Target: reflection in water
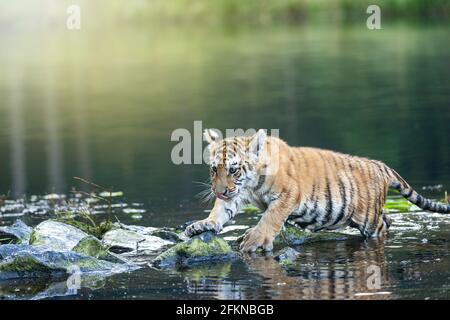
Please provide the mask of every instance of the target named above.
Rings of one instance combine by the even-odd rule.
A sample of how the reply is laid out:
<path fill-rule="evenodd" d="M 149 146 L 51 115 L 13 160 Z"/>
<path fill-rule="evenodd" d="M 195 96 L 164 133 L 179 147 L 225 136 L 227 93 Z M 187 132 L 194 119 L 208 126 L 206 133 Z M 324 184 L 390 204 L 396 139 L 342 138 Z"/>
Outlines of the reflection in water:
<path fill-rule="evenodd" d="M 340 241 L 328 244 L 318 250 L 317 246 L 306 246 L 299 248 L 300 255 L 297 260 L 299 262 L 286 269 L 271 257 L 249 257 L 246 262 L 251 272 L 255 272 L 264 278 L 264 285 L 251 292 L 249 298 L 262 297 L 273 297 L 277 299 L 345 299 L 354 298 L 363 293 L 375 293 L 380 291 L 383 287 L 388 285 L 388 271 L 385 259 L 383 241 L 360 242 L 361 241 Z M 375 280 L 380 284 L 380 288 L 369 281 L 372 273 L 368 266 L 375 266 L 379 268 L 381 278 Z M 364 297 L 380 299 L 381 295 L 368 295 Z"/>
<path fill-rule="evenodd" d="M 270 253 L 263 256 L 259 254 L 244 254 L 243 259 L 251 277 L 245 281 L 233 281 L 230 277 L 230 265 L 226 264 L 205 268 L 196 268 L 183 272 L 189 293 L 197 295 L 203 295 L 207 294 L 219 299 L 363 299 L 378 299 L 391 298 L 389 290 L 385 289 L 390 285 L 388 268 L 384 252 L 384 242 L 375 240 L 366 241 L 354 240 L 325 243 L 319 246 L 315 245 L 299 247 L 300 255 L 295 263 L 288 267 L 280 265 Z"/>
<path fill-rule="evenodd" d="M 8 104 L 9 109 L 10 131 L 9 133 L 10 137 L 11 158 L 12 192 L 12 196 L 17 197 L 22 197 L 26 191 L 26 175 L 27 173 L 25 163 L 26 158 L 25 147 L 24 111 L 22 97 L 24 93 L 22 86 L 23 80 L 23 70 L 14 66 L 9 69 L 8 77 L 9 75 L 9 100 Z"/>
<path fill-rule="evenodd" d="M 185 280 L 188 293 L 196 295 L 201 294 L 206 292 L 214 294 L 214 298 L 221 299 L 245 299 L 242 289 L 235 281 L 225 280 L 224 279 L 228 278 L 230 274 L 232 265 L 231 263 L 221 263 L 216 265 L 194 268 L 186 270 L 182 273 Z"/>
<path fill-rule="evenodd" d="M 0 282 L 0 297 L 8 299 L 30 299 L 35 300 L 46 299 L 56 297 L 63 297 L 77 295 L 78 291 L 87 288 L 93 290 L 101 289 L 106 284 L 106 278 L 99 275 L 83 275 L 80 280 L 80 288 L 78 289 L 70 287 L 70 281 L 68 284 L 67 276 L 61 275 L 63 276 L 53 277 L 29 278 L 10 280 Z"/>

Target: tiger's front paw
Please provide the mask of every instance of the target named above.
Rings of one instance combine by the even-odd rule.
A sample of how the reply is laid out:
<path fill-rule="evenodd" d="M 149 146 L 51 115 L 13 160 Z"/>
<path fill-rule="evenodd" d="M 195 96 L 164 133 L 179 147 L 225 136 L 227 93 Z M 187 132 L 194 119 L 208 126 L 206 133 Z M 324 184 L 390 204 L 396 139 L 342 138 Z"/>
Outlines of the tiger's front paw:
<path fill-rule="evenodd" d="M 242 251 L 251 252 L 255 252 L 259 247 L 266 251 L 272 251 L 273 247 L 273 241 L 275 237 L 263 232 L 262 230 L 256 227 L 247 232 L 243 237 L 240 244 L 239 249 Z"/>
<path fill-rule="evenodd" d="M 191 237 L 195 235 L 197 235 L 207 231 L 211 231 L 216 233 L 216 234 L 220 232 L 222 228 L 219 224 L 212 220 L 206 219 L 195 222 L 187 227 L 185 231 L 186 236 Z"/>

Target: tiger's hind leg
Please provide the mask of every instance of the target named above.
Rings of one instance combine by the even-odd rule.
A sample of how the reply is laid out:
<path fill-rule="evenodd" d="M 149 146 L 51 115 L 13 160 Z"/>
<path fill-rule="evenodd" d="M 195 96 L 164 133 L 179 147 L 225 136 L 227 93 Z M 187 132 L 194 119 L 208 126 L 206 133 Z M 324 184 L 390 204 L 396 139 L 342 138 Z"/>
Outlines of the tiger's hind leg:
<path fill-rule="evenodd" d="M 390 218 L 387 217 L 383 211 L 386 197 L 387 197 L 388 185 L 378 179 L 373 179 L 370 184 L 370 187 L 367 187 L 367 194 L 364 193 L 360 194 L 355 211 L 351 218 L 353 226 L 357 228 L 365 238 L 374 238 L 383 237 L 386 233 L 391 223 Z"/>
<path fill-rule="evenodd" d="M 352 219 L 350 226 L 358 229 L 364 237 L 369 238 L 374 238 L 383 237 L 387 232 L 392 222 L 391 218 L 387 217 L 383 212 L 377 216 L 376 222 L 362 223 L 358 222 L 356 219 Z"/>
<path fill-rule="evenodd" d="M 387 217 L 386 214 L 383 213 L 378 219 L 378 221 L 376 225 L 376 228 L 374 228 L 371 230 L 371 234 L 367 235 L 370 237 L 380 237 L 385 236 L 391 224 L 391 218 Z"/>

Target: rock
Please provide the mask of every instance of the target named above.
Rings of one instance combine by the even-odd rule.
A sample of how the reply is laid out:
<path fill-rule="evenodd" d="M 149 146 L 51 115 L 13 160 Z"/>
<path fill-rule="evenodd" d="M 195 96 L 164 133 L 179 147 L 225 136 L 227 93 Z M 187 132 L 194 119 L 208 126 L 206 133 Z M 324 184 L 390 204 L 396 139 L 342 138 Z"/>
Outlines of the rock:
<path fill-rule="evenodd" d="M 158 237 L 152 235 L 148 235 L 146 232 L 140 233 L 130 230 L 117 228 L 109 231 L 105 233 L 102 239 L 102 243 L 108 247 L 111 251 L 116 252 L 125 252 L 134 251 L 153 252 L 159 250 L 165 246 L 173 244 L 172 241 L 165 240 Z"/>
<path fill-rule="evenodd" d="M 150 235 L 154 232 L 159 230 L 158 228 L 152 227 L 147 227 L 135 225 L 128 225 L 121 223 L 114 223 L 113 225 L 113 229 L 122 229 L 132 231 L 139 234 L 146 235 Z"/>
<path fill-rule="evenodd" d="M 18 219 L 13 225 L 0 227 L 0 243 L 6 242 L 8 243 L 12 241 L 15 243 L 28 243 L 29 241 L 32 230 L 32 228 L 26 225 L 22 220 Z M 6 241 L 2 241 L 3 238 Z"/>
<path fill-rule="evenodd" d="M 234 252 L 226 241 L 216 236 L 211 232 L 205 232 L 197 236 L 196 236 L 189 240 L 175 245 L 155 258 L 151 264 L 151 266 L 158 268 L 179 267 L 185 267 L 208 262 L 207 263 L 230 260 L 235 258 L 238 256 L 236 252 Z"/>
<path fill-rule="evenodd" d="M 169 228 L 162 228 L 152 232 L 151 235 L 156 236 L 162 239 L 176 243 L 185 241 L 189 239 L 184 233 L 185 232 L 177 232 Z"/>
<path fill-rule="evenodd" d="M 95 237 L 91 236 L 87 236 L 89 237 L 84 238 L 74 247 L 72 251 L 82 254 L 94 257 L 100 259 L 115 263 L 131 263 L 130 261 L 116 254 L 109 252 L 107 248 L 103 245 L 101 241 Z"/>
<path fill-rule="evenodd" d="M 299 252 L 294 249 L 290 247 L 288 247 L 283 249 L 275 256 L 275 260 L 277 260 L 280 264 L 285 265 L 289 265 L 293 264 L 296 259 L 298 258 L 299 254 Z"/>
<path fill-rule="evenodd" d="M 285 244 L 289 246 L 293 246 L 324 241 L 337 241 L 346 240 L 356 236 L 354 235 L 347 234 L 336 232 L 323 231 L 317 232 L 305 231 L 297 227 L 293 226 L 289 224 L 285 224 L 282 230 L 279 234 L 275 239 L 274 244 Z"/>
<path fill-rule="evenodd" d="M 57 250 L 71 250 L 83 239 L 90 236 L 88 234 L 81 230 L 73 226 L 60 222 L 52 220 L 48 220 L 41 223 L 33 229 L 30 238 L 30 245 L 41 246 Z"/>
<path fill-rule="evenodd" d="M 93 257 L 80 254 L 72 251 L 60 250 L 54 250 L 46 248 L 27 245 L 0 245 L 0 280 L 20 278 L 41 277 L 69 276 L 68 270 L 79 270 L 80 275 L 87 274 L 96 274 L 103 277 L 117 273 L 130 271 L 139 268 L 131 264 L 119 264 L 97 259 Z"/>
<path fill-rule="evenodd" d="M 166 227 L 160 228 L 151 227 L 147 227 L 132 225 L 127 225 L 120 223 L 114 223 L 113 226 L 116 229 L 123 229 L 132 231 L 142 235 L 150 235 L 158 237 L 165 240 L 170 241 L 174 243 L 184 241 L 189 239 L 184 235 L 183 231 L 180 231 L 176 229 Z"/>
<path fill-rule="evenodd" d="M 72 250 L 75 252 L 86 255 L 101 259 L 107 257 L 109 254 L 108 250 L 104 247 L 100 240 L 92 236 L 88 236 L 80 240 L 77 244 Z"/>

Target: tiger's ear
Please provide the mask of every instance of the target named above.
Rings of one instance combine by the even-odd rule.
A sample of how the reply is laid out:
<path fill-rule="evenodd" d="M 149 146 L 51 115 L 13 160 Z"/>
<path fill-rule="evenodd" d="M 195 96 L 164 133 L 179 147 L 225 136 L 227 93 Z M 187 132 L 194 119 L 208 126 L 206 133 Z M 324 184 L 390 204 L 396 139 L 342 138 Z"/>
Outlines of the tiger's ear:
<path fill-rule="evenodd" d="M 258 158 L 263 149 L 267 136 L 265 130 L 261 129 L 251 138 L 249 145 L 249 152 L 253 154 Z"/>
<path fill-rule="evenodd" d="M 214 143 L 215 142 L 219 141 L 220 137 L 219 134 L 211 129 L 205 129 L 203 135 L 206 141 L 210 144 Z"/>

